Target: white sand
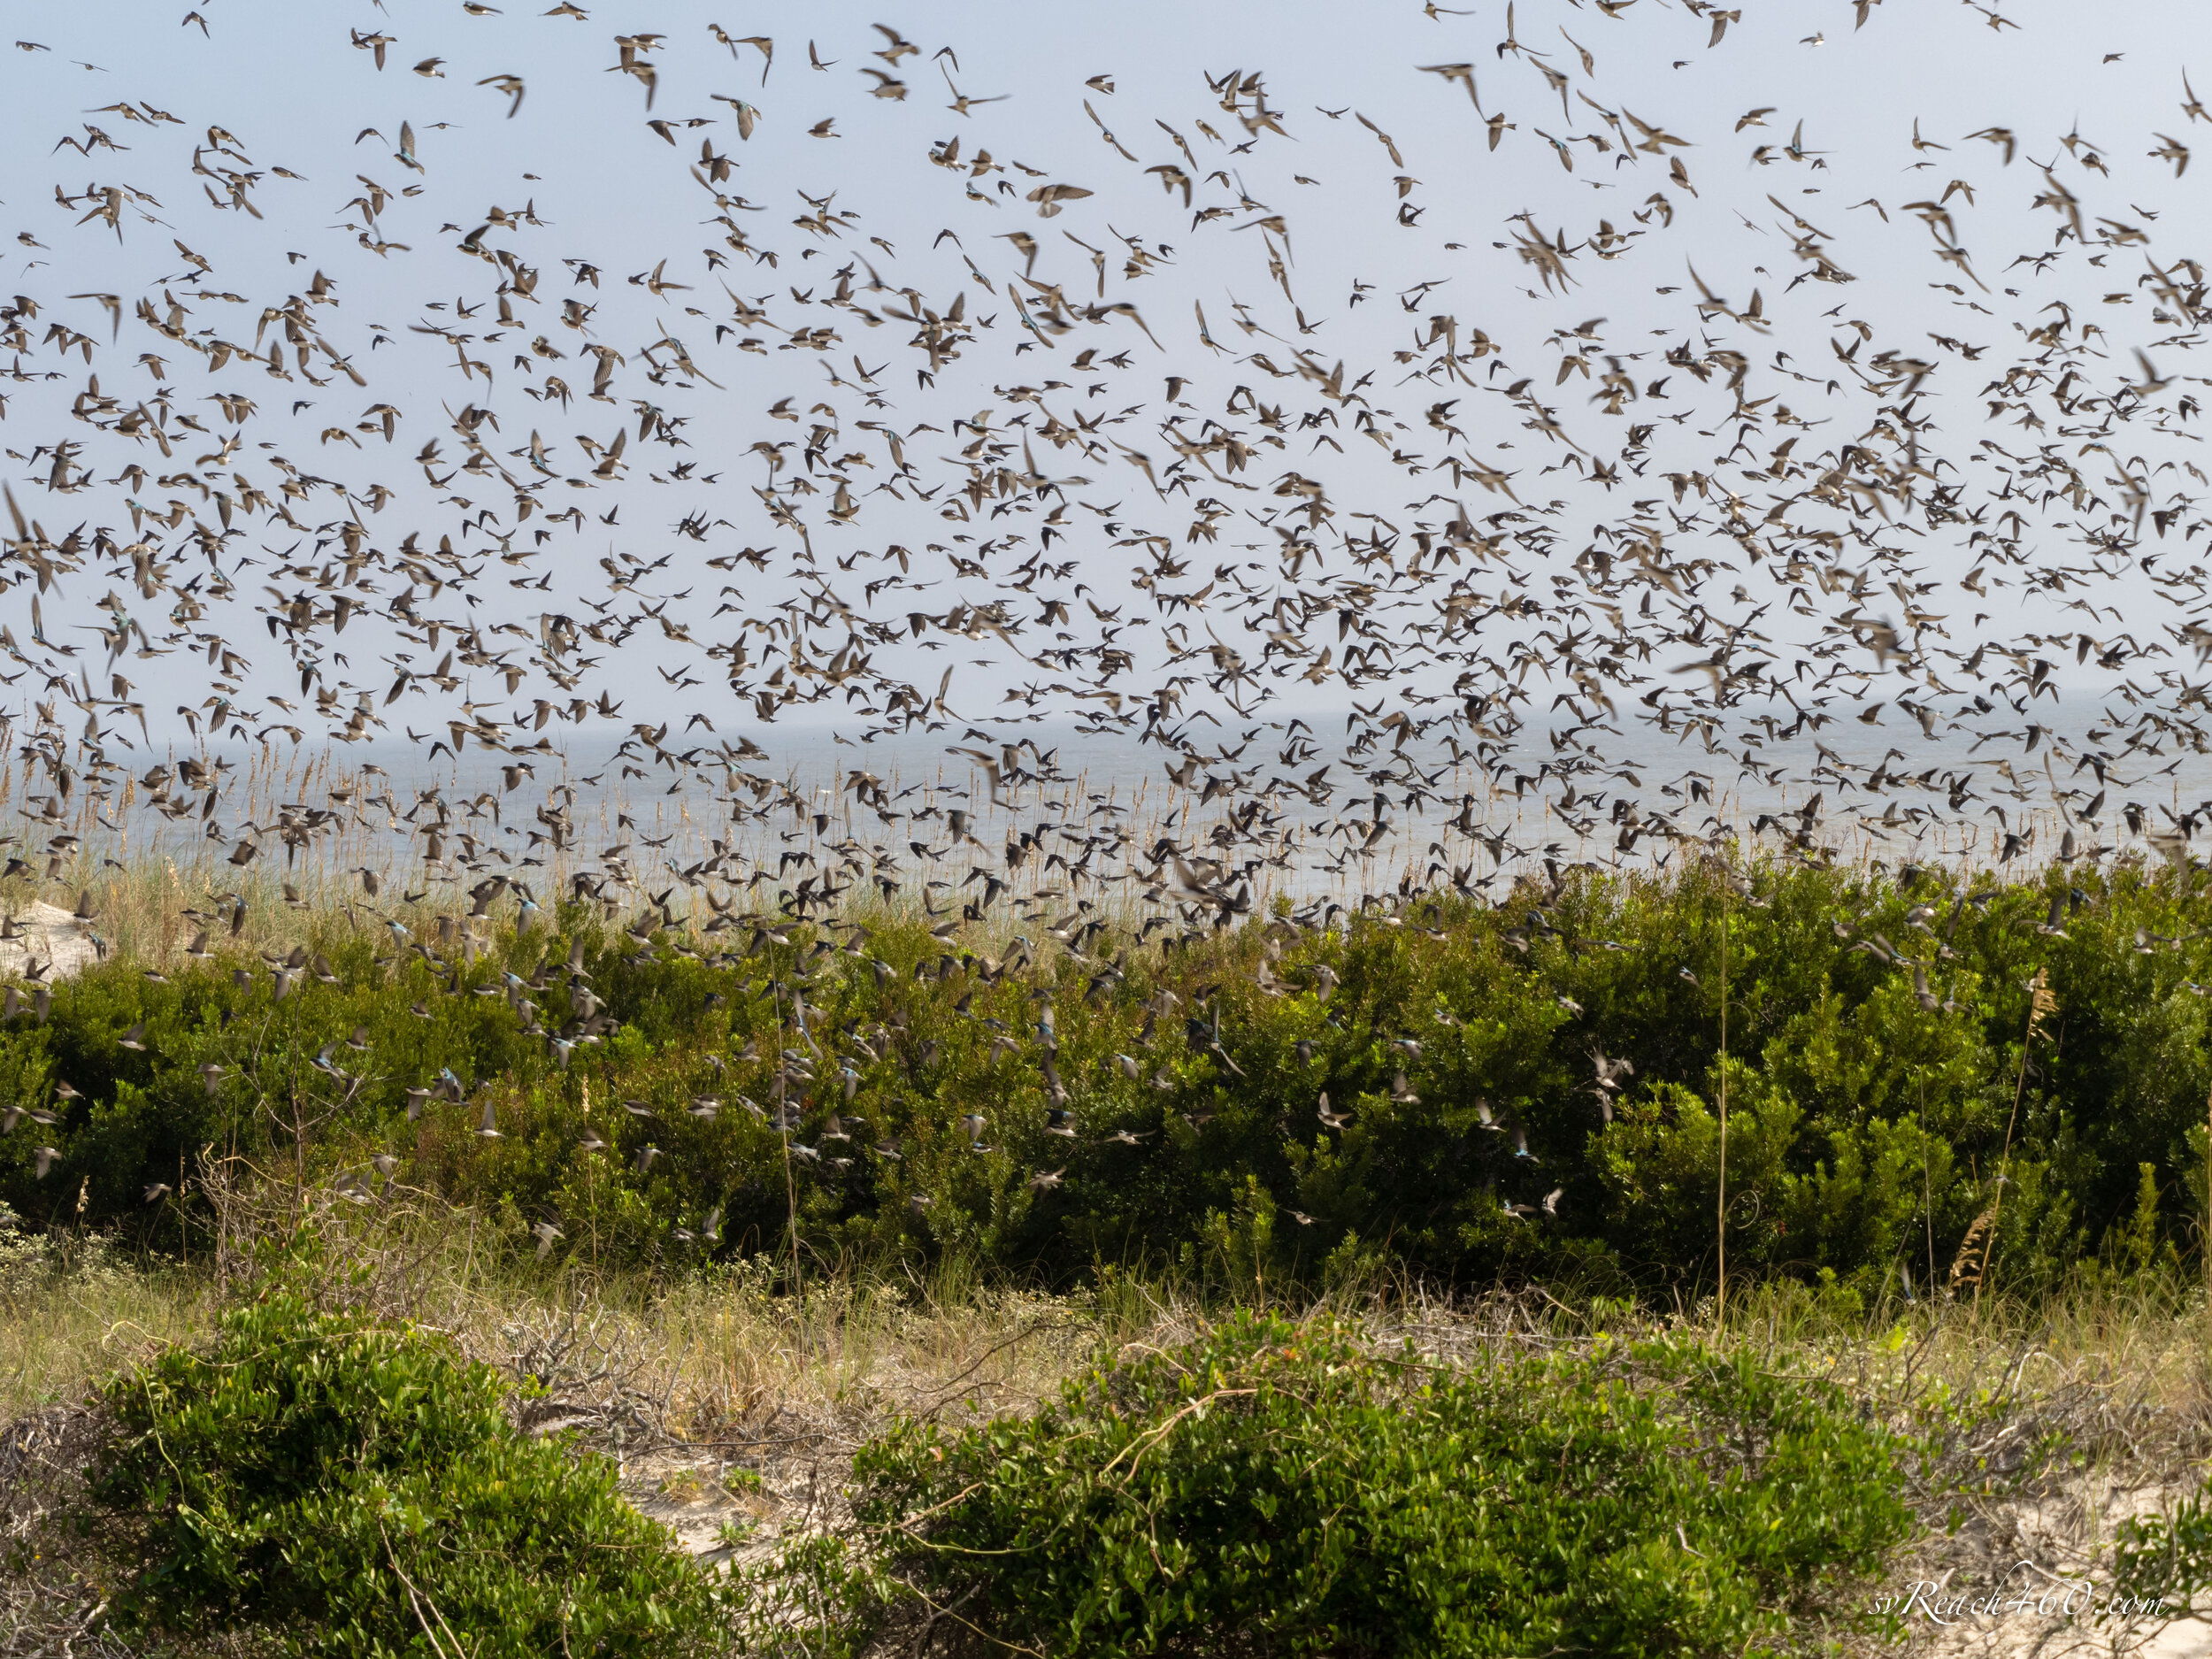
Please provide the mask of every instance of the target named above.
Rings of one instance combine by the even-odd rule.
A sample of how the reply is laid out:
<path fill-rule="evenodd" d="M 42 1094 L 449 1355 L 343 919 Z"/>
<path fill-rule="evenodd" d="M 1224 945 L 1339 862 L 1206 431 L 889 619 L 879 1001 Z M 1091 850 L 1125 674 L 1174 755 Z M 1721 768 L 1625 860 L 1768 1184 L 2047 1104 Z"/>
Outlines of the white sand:
<path fill-rule="evenodd" d="M 0 940 L 0 979 L 19 979 L 27 978 L 33 964 L 47 964 L 42 978 L 49 982 L 66 978 L 96 959 L 96 953 L 88 931 L 70 911 L 42 902 L 35 902 L 12 918 L 8 931 L 17 936 Z"/>

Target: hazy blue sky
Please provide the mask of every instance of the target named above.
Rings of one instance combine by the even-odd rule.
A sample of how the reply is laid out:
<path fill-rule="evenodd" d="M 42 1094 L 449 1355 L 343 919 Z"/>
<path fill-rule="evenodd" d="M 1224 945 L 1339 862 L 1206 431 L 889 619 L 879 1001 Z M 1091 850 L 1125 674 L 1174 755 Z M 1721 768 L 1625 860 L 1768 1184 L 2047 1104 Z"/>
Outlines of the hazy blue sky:
<path fill-rule="evenodd" d="M 374 480 L 397 492 L 373 528 L 455 531 L 410 459 L 466 397 L 496 408 L 503 453 L 535 428 L 587 471 L 570 440 L 609 437 L 629 411 L 520 398 L 511 349 L 542 333 L 574 357 L 557 306 L 572 295 L 596 304 L 590 336 L 632 355 L 664 330 L 722 386 L 670 399 L 688 421 L 687 453 L 717 484 L 649 487 L 635 478 L 583 496 L 595 515 L 620 502 L 618 524 L 559 534 L 552 596 L 486 586 L 485 619 L 534 628 L 539 611 L 604 591 L 597 560 L 611 550 L 678 554 L 649 594 L 704 619 L 718 576 L 700 562 L 773 535 L 749 487 L 765 476 L 752 442 L 791 435 L 763 411 L 783 397 L 857 419 L 940 426 L 997 402 L 996 388 L 1086 379 L 1066 359 L 1083 346 L 1131 357 L 1092 407 L 1163 404 L 1169 375 L 1197 412 L 1218 411 L 1223 394 L 1248 383 L 1263 399 L 1280 388 L 1240 358 L 1307 348 L 1324 361 L 1389 368 L 1439 312 L 1493 336 L 1520 374 L 1549 374 L 1556 330 L 1603 319 L 1592 355 L 1663 350 L 1698 324 L 1690 269 L 1739 308 L 1756 288 L 1770 322 L 1747 393 L 1793 405 L 1810 449 L 1859 428 L 1872 402 L 1845 385 L 1831 355 L 1845 323 L 1863 320 L 1877 345 L 1936 357 L 1938 334 L 2008 363 L 2055 299 L 2099 310 L 2122 367 L 2169 334 L 2139 296 L 2140 250 L 2116 250 L 2096 269 L 2076 250 L 2046 274 L 2010 262 L 2052 248 L 2040 164 L 2055 165 L 2088 211 L 2147 229 L 2162 261 L 2193 250 L 2208 163 L 2179 178 L 2149 155 L 2158 133 L 2190 138 L 2181 76 L 2202 11 L 2188 5 L 1876 4 L 1860 30 L 1849 0 L 1745 7 L 1717 48 L 1709 19 L 1653 0 L 1618 16 L 1564 0 L 1523 0 L 1510 11 L 1515 39 L 1570 74 L 1566 106 L 1531 58 L 1502 54 L 1508 8 L 1430 17 L 1416 4 L 807 7 L 588 4 L 588 20 L 457 3 L 14 4 L 11 27 L 50 51 L 6 51 L 4 227 L 43 246 L 9 245 L 1 281 L 100 342 L 106 389 L 142 397 L 157 383 L 137 353 L 164 342 L 125 314 L 120 351 L 96 299 L 133 301 L 186 271 L 173 234 L 212 266 L 193 323 L 250 339 L 263 309 L 328 275 L 342 304 L 323 326 L 347 341 L 372 383 L 363 391 L 205 373 L 204 359 L 165 365 L 180 407 L 220 390 L 255 396 L 261 411 L 245 429 L 357 495 Z M 716 344 L 738 296 L 826 289 L 856 257 L 942 305 L 964 288 L 993 334 L 929 390 L 914 386 L 902 329 L 846 326 L 847 346 L 755 355 Z M 1661 434 L 1650 478 L 1612 496 L 1575 473 L 1490 390 L 1378 380 L 1378 401 L 1419 434 L 1430 403 L 1457 396 L 1451 417 L 1525 496 L 1619 517 L 1672 465 L 1709 465 L 1719 446 L 1686 427 Z M 449 348 L 409 327 L 484 300 L 492 275 L 456 249 L 490 205 L 529 203 L 543 226 L 493 235 L 541 271 L 541 303 L 495 351 L 495 389 L 461 380 Z M 1038 239 L 1035 273 L 1093 294 L 1092 257 L 1062 232 L 1112 254 L 1107 297 L 1136 303 L 1164 350 L 1125 319 L 1018 357 L 1006 284 L 1025 259 L 1003 240 Z M 1143 167 L 1181 160 L 1164 121 L 1265 210 L 1285 217 L 1294 300 L 1270 280 L 1263 234 L 1243 211 L 1201 227 Z M 1340 511 L 1431 518 L 1406 478 L 1363 444 L 1281 464 L 1329 479 Z M 1639 234 L 1555 296 L 1516 254 L 1513 218 L 1578 244 L 1600 228 Z M 709 192 L 688 175 L 703 139 L 737 165 L 726 192 L 776 267 L 704 260 L 718 244 Z M 86 366 L 71 358 L 67 379 L 4 388 L 6 447 L 25 457 L 63 422 Z M 219 125 L 264 175 L 253 191 L 263 219 L 215 210 L 188 170 Z M 1684 139 L 1694 195 L 1653 155 L 1601 154 L 1584 136 L 1613 131 L 1581 95 Z M 1955 355 L 1926 388 L 1957 465 L 1974 449 L 1980 368 Z M 19 495 L 50 523 L 127 523 L 126 488 L 39 498 L 43 466 L 11 461 Z M 714 124 L 673 131 L 676 149 L 648 127 L 641 87 L 610 72 L 616 35 L 665 34 L 651 115 Z M 1246 139 L 1204 77 L 1261 71 L 1288 137 Z M 955 527 L 882 501 L 836 547 L 917 545 Z M 1179 537 L 1186 504 L 1161 509 L 1127 466 L 1079 491 Z M 1038 175 L 971 196 L 966 171 L 931 166 L 929 147 L 957 135 L 965 158 L 982 148 Z M 1974 271 L 1990 293 L 1937 258 L 1931 230 L 1903 205 L 1969 182 L 1947 204 Z M 1064 544 L 1102 604 L 1125 595 L 1130 554 L 1079 533 Z M 126 214 L 120 240 L 54 192 L 128 183 L 158 199 Z M 1821 231 L 1849 284 L 1792 281 L 1791 212 Z M 1065 180 L 1094 193 L 1048 220 L 997 188 Z M 146 663 L 157 710 L 205 695 L 203 669 Z M 887 23 L 921 50 L 887 72 L 909 88 L 902 101 L 870 97 Z M 399 407 L 399 442 L 357 449 L 317 435 Z M 1470 62 L 1483 105 L 1514 127 L 1494 151 L 1463 86 L 1421 65 Z M 1276 540 L 1240 511 L 1209 559 L 1248 545 L 1270 581 Z M 395 195 L 380 219 L 381 258 L 357 244 L 364 175 Z M 793 227 L 823 203 L 861 215 L 833 242 Z M 664 713 L 705 704 L 631 676 L 634 707 Z M 1964 545 L 1915 547 L 1930 572 L 1955 580 L 1974 562 Z M 677 541 L 670 527 L 687 511 L 728 520 L 708 547 Z M 142 98 L 180 119 L 159 128 L 90 111 Z M 46 602 L 54 619 L 88 620 L 100 583 Z M 89 121 L 128 152 L 51 150 Z M 519 74 L 529 88 L 516 119 L 480 78 Z M 709 33 L 772 36 L 776 60 L 763 84 L 761 56 Z M 749 142 L 712 94 L 745 98 L 761 121 Z M 1163 462 L 1155 415 L 1119 441 Z M 1156 255 L 1152 271 L 1126 283 L 1125 235 Z M 872 412 L 849 381 L 890 362 Z M 380 73 L 349 34 L 395 37 Z M 1952 592 L 1955 643 L 1985 604 Z M 402 121 L 411 123 L 422 173 L 394 157 Z M 2016 134 L 2018 157 L 1968 135 L 1990 127 Z M 626 280 L 667 262 L 658 300 Z M 1589 386 L 1559 389 L 1572 431 Z M 1998 624 L 2013 633 L 2031 612 L 2001 598 Z M 1042 470 L 1092 476 L 1080 461 L 1040 455 Z M 365 658 L 379 636 L 363 623 L 346 642 Z M 1141 165 L 1110 150 L 1085 101 Z"/>

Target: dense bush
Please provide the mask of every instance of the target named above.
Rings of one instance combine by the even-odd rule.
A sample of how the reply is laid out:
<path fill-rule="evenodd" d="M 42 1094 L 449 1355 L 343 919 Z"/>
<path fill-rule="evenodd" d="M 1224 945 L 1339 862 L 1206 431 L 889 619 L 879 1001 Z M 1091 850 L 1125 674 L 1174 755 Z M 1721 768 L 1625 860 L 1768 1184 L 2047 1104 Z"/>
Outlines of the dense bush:
<path fill-rule="evenodd" d="M 1495 905 L 1458 898 L 1295 926 L 1279 918 L 1192 944 L 1092 939 L 1079 959 L 1052 944 L 997 962 L 906 918 L 678 936 L 650 915 L 614 932 L 595 909 L 436 961 L 341 930 L 325 940 L 330 982 L 304 972 L 280 1002 L 264 969 L 241 989 L 231 962 L 99 964 L 0 1030 L 0 1101 L 42 1105 L 59 1119 L 0 1138 L 0 1197 L 33 1220 L 137 1223 L 173 1241 L 198 1224 L 188 1178 L 204 1158 L 238 1154 L 286 1179 L 365 1199 L 370 1154 L 396 1156 L 397 1179 L 485 1207 L 522 1250 L 541 1219 L 603 1260 L 780 1249 L 795 1213 L 803 1260 L 962 1256 L 1003 1271 L 1064 1278 L 1138 1258 L 1197 1276 L 1294 1283 L 1385 1260 L 1447 1280 L 1571 1271 L 1600 1286 L 1658 1294 L 1713 1283 L 1720 1154 L 1722 993 L 1727 992 L 1727 1256 L 1732 1275 L 1834 1276 L 1847 1300 L 1990 1275 L 2026 1287 L 2101 1259 L 2120 1270 L 2198 1248 L 2203 1215 L 2212 903 L 2190 877 L 2124 862 L 2002 886 L 1985 875 L 1689 861 L 1664 879 L 1571 875 L 1560 891 L 1525 883 Z M 2040 972 L 2055 1003 L 2030 1027 L 2031 981 Z M 453 1082 L 410 1122 L 406 1091 Z M 1601 1089 L 1596 1056 L 1633 1064 Z M 187 1193 L 142 1209 L 149 1182 Z M 770 1117 L 789 1101 L 793 1152 Z M 500 1136 L 477 1134 L 488 1099 Z"/>
<path fill-rule="evenodd" d="M 134 1532 L 129 1555 L 141 1563 L 119 1605 L 133 1624 L 181 1632 L 253 1629 L 300 1653 L 365 1655 L 664 1655 L 707 1650 L 723 1617 L 715 1587 L 657 1526 L 625 1504 L 605 1460 L 517 1433 L 503 1412 L 503 1384 L 488 1368 L 461 1362 L 444 1339 L 348 1313 L 318 1313 L 296 1295 L 278 1291 L 227 1315 L 206 1352 L 175 1348 L 105 1390 L 119 1433 L 94 1483 L 95 1497 Z"/>
<path fill-rule="evenodd" d="M 1120 1656 L 1221 1654 L 1460 1655 L 1568 1652 L 1737 1655 L 1779 1651 L 1909 1534 L 1911 1515 L 1896 1494 L 1911 1448 L 1866 1425 L 1832 1386 L 1787 1382 L 1686 1341 L 1609 1346 L 1568 1356 L 1516 1353 L 1458 1370 L 1371 1348 L 1345 1329 L 1242 1316 L 1194 1343 L 1073 1381 L 1039 1415 L 953 1432 L 906 1420 L 859 1455 L 857 1511 L 887 1572 L 979 1637 L 975 1648 Z"/>

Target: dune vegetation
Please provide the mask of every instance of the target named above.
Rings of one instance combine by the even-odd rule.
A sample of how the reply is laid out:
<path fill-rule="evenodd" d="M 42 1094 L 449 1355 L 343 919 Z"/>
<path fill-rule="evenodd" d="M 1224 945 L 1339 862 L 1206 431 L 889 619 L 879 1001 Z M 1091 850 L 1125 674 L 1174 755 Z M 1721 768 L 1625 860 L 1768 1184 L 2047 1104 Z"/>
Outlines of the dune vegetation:
<path fill-rule="evenodd" d="M 2002 1572 L 2000 1540 L 2038 1525 L 2055 1560 L 2122 1575 L 2136 1607 L 2176 1611 L 2212 1571 L 2188 1467 L 2212 1445 L 2202 1351 L 2209 901 L 2192 873 L 2131 861 L 2011 881 L 1949 871 L 1713 857 L 1662 874 L 1525 880 L 1496 905 L 1447 898 L 1278 914 L 1196 942 L 950 929 L 922 912 L 728 916 L 703 928 L 599 905 L 422 910 L 399 929 L 334 902 L 159 918 L 164 881 L 129 871 L 90 896 L 120 944 L 0 1023 L 0 1398 L 13 1418 L 11 1598 L 22 1645 L 78 1622 L 127 1644 L 448 1653 L 465 1631 L 594 1635 L 603 1651 L 856 1652 L 881 1648 L 1218 1653 L 1233 1632 L 1281 1651 L 1476 1653 L 1653 1637 L 1655 1653 L 1874 1648 L 1906 1635 L 1900 1574 Z M 572 1527 L 516 1534 L 514 1562 L 619 1547 L 633 1569 L 549 1603 L 533 1573 L 441 1555 L 454 1538 L 516 1526 L 511 1489 Z M 151 1448 L 211 1448 L 180 1480 Z"/>
<path fill-rule="evenodd" d="M 1174 1271 L 1193 1282 L 1317 1290 L 1348 1271 L 1386 1268 L 1459 1289 L 1564 1273 L 1606 1293 L 1670 1302 L 1711 1294 L 1721 1278 L 1792 1278 L 1865 1308 L 1987 1280 L 2029 1291 L 2202 1253 L 2212 901 L 2163 866 L 2061 870 L 2020 883 L 1923 871 L 1711 860 L 1664 875 L 1525 882 L 1495 906 L 1446 897 L 1365 911 L 1290 912 L 1192 945 L 1148 945 L 1100 921 L 1082 937 L 969 937 L 895 910 L 804 922 L 753 913 L 677 927 L 672 916 L 574 904 L 516 919 L 513 900 L 394 924 L 312 909 L 247 951 L 206 926 L 111 956 L 0 1022 L 0 1197 L 29 1225 L 91 1228 L 183 1258 L 208 1245 L 207 1171 L 288 1186 L 299 1201 L 372 1203 L 394 1186 L 474 1209 L 494 1248 L 563 1263 L 668 1269 L 761 1256 L 786 1273 L 961 1258 L 1004 1280 L 1064 1290 L 1114 1271 Z"/>

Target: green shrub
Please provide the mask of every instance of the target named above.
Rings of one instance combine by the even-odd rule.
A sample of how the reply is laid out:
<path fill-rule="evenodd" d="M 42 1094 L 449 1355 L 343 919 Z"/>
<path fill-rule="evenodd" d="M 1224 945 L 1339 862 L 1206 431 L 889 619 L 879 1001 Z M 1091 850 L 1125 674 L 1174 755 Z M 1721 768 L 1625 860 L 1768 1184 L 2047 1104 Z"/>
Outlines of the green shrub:
<path fill-rule="evenodd" d="M 206 1352 L 173 1348 L 105 1391 L 121 1432 L 94 1480 L 95 1497 L 135 1532 L 140 1567 L 118 1605 L 133 1625 L 182 1632 L 257 1629 L 296 1652 L 370 1655 L 669 1655 L 705 1648 L 722 1617 L 715 1586 L 650 1522 L 624 1503 L 605 1460 L 516 1432 L 503 1410 L 504 1385 L 488 1367 L 462 1362 L 444 1338 L 347 1313 L 319 1313 L 287 1291 L 227 1314 Z"/>
<path fill-rule="evenodd" d="M 161 983 L 117 956 L 54 988 L 50 1018 L 0 1022 L 0 1099 L 52 1115 L 0 1138 L 0 1199 L 35 1225 L 126 1225 L 151 1245 L 203 1249 L 212 1219 L 193 1175 L 205 1157 L 234 1155 L 289 1182 L 316 1187 L 390 1155 L 397 1180 L 500 1217 L 515 1254 L 534 1251 L 529 1223 L 549 1218 L 598 1266 L 787 1252 L 795 1211 L 799 1259 L 924 1266 L 956 1255 L 997 1273 L 1065 1284 L 1105 1264 L 1170 1264 L 1221 1285 L 1316 1286 L 1355 1263 L 1462 1284 L 1542 1275 L 1663 1301 L 1710 1290 L 1716 1268 L 1721 1079 L 1729 1097 L 1727 1258 L 1732 1278 L 1816 1279 L 1824 1268 L 1870 1304 L 1895 1293 L 1899 1263 L 1941 1286 L 1977 1218 L 1993 1212 L 1987 1279 L 2030 1294 L 2101 1263 L 2159 1272 L 2202 1243 L 2204 1183 L 2212 891 L 2125 860 L 2004 884 L 1987 876 L 1759 861 L 1726 870 L 1687 853 L 1665 877 L 1569 872 L 1556 893 L 1536 883 L 1303 929 L 1266 923 L 1171 948 L 1116 933 L 1011 970 L 908 915 L 876 915 L 864 939 L 819 923 L 681 935 L 645 917 L 626 934 L 589 905 L 441 964 L 332 931 L 329 981 L 304 976 L 279 1003 L 265 968 L 242 990 L 229 962 L 166 962 Z M 2028 1041 L 2028 981 L 2041 972 L 2058 1002 Z M 796 1107 L 794 1163 L 764 1111 L 780 1098 Z M 1611 1094 L 1595 1087 L 1595 1052 L 1634 1064 Z M 1057 1031 L 1053 1077 L 1035 1033 L 1048 988 Z M 861 1120 L 849 1141 L 823 1140 L 830 1113 Z M 1071 1113 L 1075 1140 L 1047 1133 L 1054 1108 Z M 803 1041 L 791 1021 L 795 989 L 814 1018 Z M 1729 1046 L 1719 1064 L 1724 932 Z M 1349 1124 L 1328 1127 L 1316 1111 L 1323 1090 Z M 588 1002 L 567 972 L 572 951 L 587 966 Z M 500 1134 L 477 1134 L 488 1098 Z"/>
<path fill-rule="evenodd" d="M 1837 1610 L 1846 1585 L 1875 1569 L 1912 1526 L 1898 1487 L 1911 1446 L 1864 1424 L 1833 1386 L 1783 1380 L 1686 1341 L 1608 1345 L 1571 1356 L 1517 1354 L 1456 1370 L 1371 1348 L 1342 1326 L 1241 1316 L 1194 1343 L 1079 1379 L 1036 1417 L 949 1432 L 926 1421 L 902 1421 L 858 1457 L 856 1513 L 878 1542 L 879 1562 L 932 1608 L 951 1608 L 984 1648 L 1086 1655 L 1087 1659 L 1233 1653 L 1440 1655 L 1575 1652 L 1739 1655 L 1785 1649 L 1799 1620 Z M 855 1586 L 880 1588 L 882 1574 L 855 1571 Z"/>
<path fill-rule="evenodd" d="M 2212 1587 L 2212 1506 L 2202 1493 L 2185 1499 L 2169 1514 L 2131 1518 L 2120 1526 L 2112 1592 L 2117 1609 L 2126 1612 L 2154 1612 L 2170 1618 L 2204 1611 L 2203 1593 Z"/>
<path fill-rule="evenodd" d="M 2131 1518 L 2121 1525 L 2115 1566 L 2111 1607 L 2121 1613 L 2147 1613 L 2170 1619 L 2205 1612 L 2203 1593 L 2212 1588 L 2212 1507 L 2201 1493 L 2184 1500 L 2169 1514 Z"/>

